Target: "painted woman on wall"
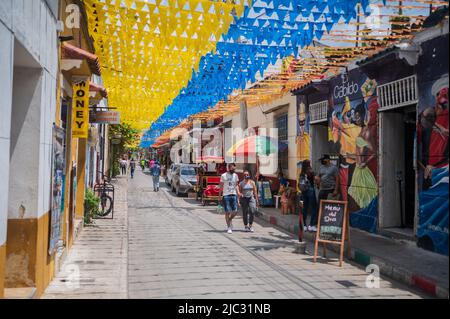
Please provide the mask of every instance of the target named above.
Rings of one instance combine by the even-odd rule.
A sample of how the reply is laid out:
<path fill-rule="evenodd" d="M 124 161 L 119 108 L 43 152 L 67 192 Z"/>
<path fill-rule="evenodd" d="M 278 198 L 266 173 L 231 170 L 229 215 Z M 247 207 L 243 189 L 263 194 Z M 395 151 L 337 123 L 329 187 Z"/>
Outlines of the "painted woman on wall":
<path fill-rule="evenodd" d="M 377 182 L 372 172 L 367 165 L 374 159 L 376 150 L 374 140 L 369 127 L 366 123 L 365 119 L 370 117 L 367 113 L 364 101 L 351 110 L 349 115 L 352 123 L 361 128 L 360 132 L 356 139 L 356 166 L 352 178 L 351 184 L 348 191 L 349 195 L 353 198 L 360 208 L 364 208 L 368 206 L 373 199 L 377 196 Z"/>
<path fill-rule="evenodd" d="M 299 104 L 298 115 L 298 121 L 297 144 L 297 160 L 302 161 L 310 158 L 310 143 L 308 114 L 306 112 L 306 105 L 302 100 Z"/>

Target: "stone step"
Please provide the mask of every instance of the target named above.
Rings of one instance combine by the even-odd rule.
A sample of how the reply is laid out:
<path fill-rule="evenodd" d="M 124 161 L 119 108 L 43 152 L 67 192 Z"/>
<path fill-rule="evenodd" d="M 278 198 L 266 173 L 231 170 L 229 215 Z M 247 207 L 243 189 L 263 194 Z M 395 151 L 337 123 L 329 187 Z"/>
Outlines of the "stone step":
<path fill-rule="evenodd" d="M 35 299 L 36 297 L 36 293 L 37 291 L 35 287 L 26 287 L 22 288 L 5 288 L 5 296 L 4 294 L 5 299 Z"/>

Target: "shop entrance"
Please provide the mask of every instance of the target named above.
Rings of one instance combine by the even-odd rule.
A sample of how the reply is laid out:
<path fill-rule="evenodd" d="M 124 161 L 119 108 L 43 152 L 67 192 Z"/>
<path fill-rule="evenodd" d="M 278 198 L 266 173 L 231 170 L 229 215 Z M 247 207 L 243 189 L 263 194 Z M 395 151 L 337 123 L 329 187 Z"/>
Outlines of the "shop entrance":
<path fill-rule="evenodd" d="M 416 207 L 415 203 L 416 193 L 414 161 L 415 156 L 414 151 L 414 143 L 416 131 L 416 108 L 414 104 L 413 106 L 391 110 L 381 112 L 379 117 L 380 121 L 380 162 L 379 160 L 380 181 L 379 185 L 380 227 L 386 231 L 390 231 L 398 233 L 409 238 L 413 238 L 414 219 L 416 211 Z"/>
<path fill-rule="evenodd" d="M 328 122 L 324 121 L 319 123 L 311 124 L 310 128 L 311 140 L 311 162 L 313 170 L 317 172 L 320 166 L 319 160 L 322 156 L 324 154 L 330 153 L 330 144 L 328 140 Z"/>

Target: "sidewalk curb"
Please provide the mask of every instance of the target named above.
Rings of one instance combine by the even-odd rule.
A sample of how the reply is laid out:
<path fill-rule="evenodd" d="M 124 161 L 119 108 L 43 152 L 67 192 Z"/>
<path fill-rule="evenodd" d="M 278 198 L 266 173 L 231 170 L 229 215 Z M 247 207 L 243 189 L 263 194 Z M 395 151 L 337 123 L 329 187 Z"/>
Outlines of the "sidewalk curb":
<path fill-rule="evenodd" d="M 426 293 L 434 297 L 442 299 L 448 299 L 449 295 L 448 288 L 442 287 L 433 281 L 426 278 L 421 275 L 415 274 L 408 270 L 402 267 L 386 263 L 383 259 L 369 254 L 359 249 L 351 248 L 351 257 L 350 261 L 352 261 L 363 267 L 366 267 L 371 264 L 374 264 L 378 266 L 380 270 L 380 274 L 412 287 L 417 288 Z M 279 227 L 287 231 L 292 234 L 297 235 L 299 229 L 298 225 L 292 225 L 286 222 L 279 220 L 274 216 L 265 213 L 263 209 L 261 209 L 258 214 L 258 218 L 262 219 L 271 224 Z M 314 235 L 311 233 L 304 233 L 304 238 L 310 242 L 314 242 Z M 338 248 L 339 247 L 330 245 L 330 250 L 339 253 Z M 349 260 L 346 256 L 345 259 Z"/>

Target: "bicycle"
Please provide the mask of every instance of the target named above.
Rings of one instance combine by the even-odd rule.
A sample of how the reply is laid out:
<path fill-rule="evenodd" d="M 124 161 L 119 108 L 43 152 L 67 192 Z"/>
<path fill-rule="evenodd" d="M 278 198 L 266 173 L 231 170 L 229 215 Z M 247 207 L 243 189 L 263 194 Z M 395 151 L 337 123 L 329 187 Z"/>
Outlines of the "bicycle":
<path fill-rule="evenodd" d="M 99 217 L 105 217 L 112 213 L 114 208 L 114 186 L 110 182 L 110 177 L 103 175 L 103 183 L 95 185 L 94 190 L 98 195 L 99 199 L 100 198 L 98 214 Z M 108 195 L 112 193 L 112 196 Z"/>
<path fill-rule="evenodd" d="M 104 187 L 100 195 L 99 214 L 97 214 L 101 217 L 105 217 L 109 215 L 112 211 L 113 207 L 113 201 L 112 197 L 108 195 L 105 189 Z"/>

